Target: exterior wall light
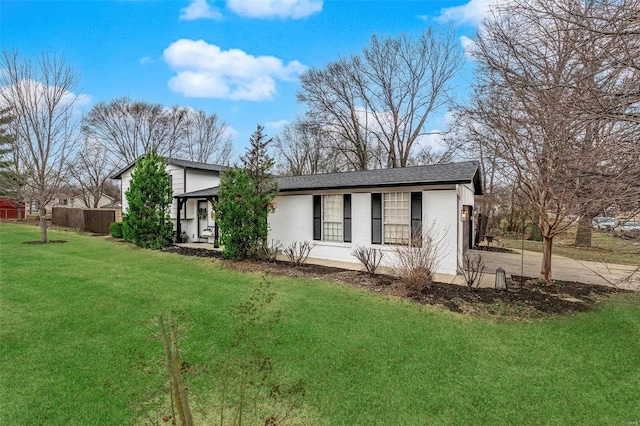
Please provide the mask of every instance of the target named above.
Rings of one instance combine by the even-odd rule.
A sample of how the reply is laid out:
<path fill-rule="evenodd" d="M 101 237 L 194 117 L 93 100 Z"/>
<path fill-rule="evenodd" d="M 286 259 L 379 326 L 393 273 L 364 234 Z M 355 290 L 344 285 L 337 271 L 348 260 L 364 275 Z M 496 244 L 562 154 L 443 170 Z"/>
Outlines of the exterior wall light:
<path fill-rule="evenodd" d="M 461 220 L 462 222 L 466 222 L 469 218 L 469 214 L 467 209 L 462 209 L 461 212 Z"/>

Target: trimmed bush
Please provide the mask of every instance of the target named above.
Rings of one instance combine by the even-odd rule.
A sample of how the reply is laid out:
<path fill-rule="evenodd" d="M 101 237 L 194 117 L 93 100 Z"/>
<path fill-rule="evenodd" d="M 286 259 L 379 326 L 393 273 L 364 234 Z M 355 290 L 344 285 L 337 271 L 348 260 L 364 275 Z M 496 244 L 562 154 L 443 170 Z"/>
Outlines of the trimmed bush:
<path fill-rule="evenodd" d="M 123 238 L 123 223 L 121 222 L 112 222 L 109 227 L 109 229 L 110 233 L 113 238 Z"/>

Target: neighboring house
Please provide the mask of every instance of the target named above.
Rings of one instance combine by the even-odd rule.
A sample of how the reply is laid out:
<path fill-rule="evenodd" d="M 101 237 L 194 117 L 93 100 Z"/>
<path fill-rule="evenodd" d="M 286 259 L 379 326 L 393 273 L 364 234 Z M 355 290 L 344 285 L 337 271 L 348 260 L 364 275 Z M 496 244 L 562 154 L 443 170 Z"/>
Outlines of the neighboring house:
<path fill-rule="evenodd" d="M 442 237 L 441 258 L 438 273 L 456 274 L 459 262 L 466 250 L 472 247 L 474 232 L 474 196 L 482 194 L 479 164 L 473 161 L 448 164 L 275 178 L 280 190 L 275 200 L 276 210 L 269 217 L 269 239 L 285 245 L 295 241 L 312 241 L 316 244 L 311 253 L 312 258 L 358 263 L 351 253 L 357 245 L 379 248 L 385 253 L 381 264 L 393 267 L 394 259 L 393 246 L 399 244 L 408 244 L 412 238 L 420 235 L 420 229 L 432 229 Z M 175 231 L 179 234 L 184 231 L 192 241 L 198 241 L 203 229 L 216 226 L 212 213 L 215 206 L 223 166 L 166 158 L 167 170 L 170 174 L 174 196 L 171 213 Z M 122 180 L 123 213 L 127 208 L 126 193 L 135 164 L 131 163 L 112 177 Z"/>
<path fill-rule="evenodd" d="M 184 194 L 219 185 L 220 181 L 220 172 L 226 170 L 224 166 L 170 158 L 165 158 L 166 169 L 170 176 L 170 180 L 174 198 L 171 208 L 170 216 L 174 224 L 174 231 L 179 235 L 184 232 L 191 241 L 197 241 L 204 229 L 216 225 L 211 214 L 214 202 L 214 197 L 200 196 L 189 196 L 183 197 Z M 128 204 L 125 194 L 129 187 L 132 173 L 135 168 L 135 161 L 113 174 L 111 178 L 121 180 L 122 212 L 126 212 Z"/>
<path fill-rule="evenodd" d="M 51 201 L 46 204 L 45 207 L 48 213 L 51 213 L 51 208 L 56 207 L 81 208 L 85 209 L 88 208 L 93 208 L 93 206 L 87 206 L 83 199 L 69 192 L 60 192 L 55 194 Z M 118 205 L 113 197 L 103 194 L 98 201 L 98 208 L 115 208 L 111 206 Z M 38 201 L 30 201 L 29 207 L 30 212 L 37 213 L 39 210 L 39 205 Z"/>
<path fill-rule="evenodd" d="M 91 205 L 87 205 L 82 198 L 77 196 L 66 194 L 57 194 L 52 201 L 48 206 L 53 207 L 87 208 L 93 208 L 93 204 Z M 115 200 L 114 198 L 106 194 L 102 194 L 97 204 L 98 208 L 105 208 L 114 204 Z"/>

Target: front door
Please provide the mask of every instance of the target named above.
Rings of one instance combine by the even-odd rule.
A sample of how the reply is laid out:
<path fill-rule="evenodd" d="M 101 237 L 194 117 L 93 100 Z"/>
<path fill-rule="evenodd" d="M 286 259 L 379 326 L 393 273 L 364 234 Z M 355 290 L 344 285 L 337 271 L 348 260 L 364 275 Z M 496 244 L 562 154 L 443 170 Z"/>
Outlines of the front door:
<path fill-rule="evenodd" d="M 197 209 L 198 215 L 197 213 L 198 221 L 198 238 L 204 230 L 204 229 L 208 227 L 208 202 L 205 200 L 198 200 Z"/>

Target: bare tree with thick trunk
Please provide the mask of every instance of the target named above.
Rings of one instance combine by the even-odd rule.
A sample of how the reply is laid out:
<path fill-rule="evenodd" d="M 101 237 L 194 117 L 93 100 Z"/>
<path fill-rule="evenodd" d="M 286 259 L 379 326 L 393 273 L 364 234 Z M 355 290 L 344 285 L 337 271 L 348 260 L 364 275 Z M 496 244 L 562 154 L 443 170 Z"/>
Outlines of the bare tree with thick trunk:
<path fill-rule="evenodd" d="M 72 69 L 61 58 L 44 54 L 35 62 L 20 58 L 17 53 L 4 51 L 2 58 L 3 71 L 0 75 L 0 101 L 11 110 L 14 117 L 17 152 L 25 175 L 25 184 L 33 198 L 39 205 L 41 241 L 48 242 L 45 205 L 50 201 L 57 190 L 64 181 L 67 161 L 73 151 L 78 135 L 74 107 L 77 101 L 78 80 Z"/>
<path fill-rule="evenodd" d="M 584 28 L 561 14 L 555 6 L 569 2 L 535 0 L 531 1 L 515 0 L 495 9 L 478 34 L 473 53 L 478 63 L 479 75 L 474 106 L 468 113 L 473 119 L 492 129 L 496 136 L 486 140 L 486 147 L 499 161 L 504 176 L 513 176 L 522 205 L 527 206 L 530 218 L 538 218 L 537 225 L 543 237 L 543 261 L 540 278 L 551 279 L 551 256 L 554 237 L 564 231 L 582 217 L 616 198 L 628 196 L 627 188 L 637 186 L 631 173 L 636 166 L 623 155 L 626 146 L 619 123 L 585 118 L 585 106 L 600 101 L 592 93 L 608 93 L 616 87 L 611 79 L 599 80 L 600 73 L 607 73 L 599 46 L 590 42 Z M 578 0 L 570 2 L 574 10 L 580 11 L 584 3 Z M 555 13 L 545 13 L 549 8 Z"/>
<path fill-rule="evenodd" d="M 301 76 L 302 86 L 298 93 L 298 100 L 307 104 L 311 117 L 340 136 L 339 143 L 358 160 L 353 162 L 354 169 L 367 169 L 372 146 L 382 147 L 385 156 L 382 160 L 382 167 L 404 167 L 409 165 L 413 150 L 420 140 L 427 135 L 426 123 L 432 113 L 441 109 L 449 100 L 450 89 L 449 83 L 462 66 L 462 53 L 453 31 L 449 29 L 443 29 L 437 32 L 429 28 L 416 39 L 406 35 L 384 38 L 374 35 L 362 54 L 339 59 L 322 69 L 311 69 Z"/>

